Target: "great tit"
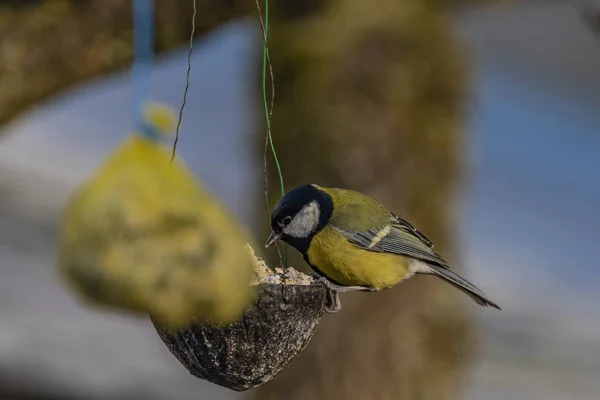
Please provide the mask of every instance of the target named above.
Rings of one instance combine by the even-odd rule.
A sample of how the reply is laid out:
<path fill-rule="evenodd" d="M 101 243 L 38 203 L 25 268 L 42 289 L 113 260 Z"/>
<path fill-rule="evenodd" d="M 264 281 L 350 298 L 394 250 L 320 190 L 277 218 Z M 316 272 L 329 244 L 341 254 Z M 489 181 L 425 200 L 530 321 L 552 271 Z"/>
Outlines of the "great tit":
<path fill-rule="evenodd" d="M 337 293 L 353 291 L 379 291 L 390 287 L 417 274 L 435 275 L 463 291 L 482 306 L 500 307 L 488 298 L 475 286 L 450 270 L 447 262 L 433 250 L 433 243 L 407 221 L 391 213 L 375 200 L 356 191 L 334 188 L 326 188 L 313 184 L 296 187 L 278 201 L 271 215 L 271 234 L 266 243 L 267 248 L 280 239 L 299 251 L 305 260 L 320 277 L 319 281 L 333 291 L 333 312 L 340 309 Z"/>

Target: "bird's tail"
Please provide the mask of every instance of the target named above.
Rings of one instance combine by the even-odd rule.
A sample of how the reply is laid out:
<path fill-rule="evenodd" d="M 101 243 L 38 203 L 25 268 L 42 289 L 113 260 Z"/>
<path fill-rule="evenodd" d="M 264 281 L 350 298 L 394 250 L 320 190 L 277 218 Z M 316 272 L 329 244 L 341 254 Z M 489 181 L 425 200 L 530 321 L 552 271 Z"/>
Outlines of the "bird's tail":
<path fill-rule="evenodd" d="M 501 308 L 497 304 L 490 300 L 476 287 L 447 268 L 436 265 L 429 264 L 431 271 L 430 273 L 437 276 L 461 290 L 471 297 L 477 303 L 482 306 L 489 306 L 500 310 Z"/>

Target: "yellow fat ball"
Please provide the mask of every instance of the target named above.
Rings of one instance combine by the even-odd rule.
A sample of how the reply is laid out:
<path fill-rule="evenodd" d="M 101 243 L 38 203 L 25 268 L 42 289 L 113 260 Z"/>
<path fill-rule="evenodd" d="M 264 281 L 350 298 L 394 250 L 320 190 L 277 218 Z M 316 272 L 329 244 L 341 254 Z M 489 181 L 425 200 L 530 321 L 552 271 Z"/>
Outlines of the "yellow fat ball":
<path fill-rule="evenodd" d="M 170 152 L 158 143 L 138 135 L 133 135 L 124 142 L 89 181 L 76 192 L 65 210 L 59 245 L 59 265 L 62 273 L 83 298 L 98 304 L 151 315 L 168 328 L 177 329 L 191 323 L 193 318 L 223 323 L 234 321 L 252 301 L 255 291 L 250 285 L 254 272 L 254 259 L 244 246 L 249 240 L 248 234 L 221 204 L 208 193 L 182 163 L 176 160 L 170 165 Z"/>

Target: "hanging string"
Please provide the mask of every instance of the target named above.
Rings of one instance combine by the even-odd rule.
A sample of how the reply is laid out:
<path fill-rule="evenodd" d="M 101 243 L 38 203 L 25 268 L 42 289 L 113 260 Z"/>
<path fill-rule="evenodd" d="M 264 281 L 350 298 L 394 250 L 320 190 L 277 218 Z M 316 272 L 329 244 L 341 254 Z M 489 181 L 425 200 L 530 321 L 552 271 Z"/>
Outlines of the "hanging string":
<path fill-rule="evenodd" d="M 263 171 L 265 198 L 265 204 L 268 221 L 270 222 L 270 216 L 268 198 L 268 184 L 267 159 L 269 144 L 275 162 L 278 173 L 280 183 L 281 195 L 283 197 L 285 193 L 283 178 L 280 165 L 273 142 L 271 131 L 271 122 L 275 95 L 274 78 L 268 45 L 269 8 L 268 0 L 265 0 L 265 18 L 263 19 L 259 0 L 256 0 L 256 5 L 258 12 L 263 39 L 262 90 L 267 129 L 266 129 L 264 150 L 263 159 Z M 268 66 L 271 82 L 271 98 L 269 107 L 267 99 L 267 92 L 266 88 L 267 74 L 265 74 Z M 281 264 L 284 269 L 287 265 L 287 247 L 284 243 L 284 253 L 283 260 L 277 244 L 276 247 L 278 251 Z"/>
<path fill-rule="evenodd" d="M 178 120 L 176 128 L 176 132 L 175 139 L 173 144 L 171 162 L 172 163 L 176 155 L 177 146 L 179 139 L 179 133 L 183 115 L 183 113 L 187 100 L 187 95 L 190 83 L 191 63 L 192 54 L 193 50 L 193 42 L 195 34 L 196 27 L 195 22 L 196 24 L 197 5 L 196 0 L 193 1 L 192 27 L 189 40 L 189 49 L 188 53 L 187 62 L 186 83 L 184 91 L 183 100 L 180 108 Z"/>
<path fill-rule="evenodd" d="M 134 60 L 132 68 L 132 82 L 133 90 L 132 97 L 133 103 L 134 125 L 142 134 L 155 140 L 159 138 L 160 134 L 151 124 L 147 123 L 143 115 L 144 104 L 147 102 L 149 96 L 151 69 L 153 60 L 154 32 L 154 0 L 133 0 L 134 44 Z"/>

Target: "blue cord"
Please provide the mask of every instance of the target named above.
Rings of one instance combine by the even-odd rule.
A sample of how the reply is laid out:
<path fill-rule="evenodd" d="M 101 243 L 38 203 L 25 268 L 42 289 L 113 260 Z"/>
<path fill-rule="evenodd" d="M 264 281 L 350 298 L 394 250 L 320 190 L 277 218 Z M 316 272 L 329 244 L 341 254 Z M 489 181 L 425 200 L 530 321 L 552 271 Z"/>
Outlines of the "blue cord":
<path fill-rule="evenodd" d="M 155 140 L 160 136 L 157 130 L 146 122 L 143 113 L 143 108 L 148 98 L 149 94 L 152 60 L 153 62 L 154 30 L 154 0 L 133 0 L 134 38 L 134 56 L 131 74 L 132 82 L 132 93 L 134 120 L 134 126 L 142 132 L 145 136 Z"/>

